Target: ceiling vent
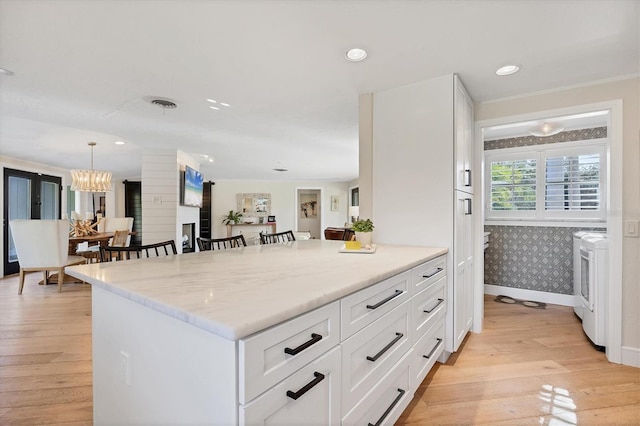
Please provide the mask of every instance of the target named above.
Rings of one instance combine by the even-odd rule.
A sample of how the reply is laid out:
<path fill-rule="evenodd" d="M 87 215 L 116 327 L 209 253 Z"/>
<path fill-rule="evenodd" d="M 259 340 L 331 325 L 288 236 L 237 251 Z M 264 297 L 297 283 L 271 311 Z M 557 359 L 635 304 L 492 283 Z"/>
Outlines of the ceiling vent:
<path fill-rule="evenodd" d="M 150 102 L 155 105 L 162 107 L 164 109 L 172 109 L 177 108 L 177 104 L 174 102 L 170 100 L 166 99 L 152 99 Z"/>

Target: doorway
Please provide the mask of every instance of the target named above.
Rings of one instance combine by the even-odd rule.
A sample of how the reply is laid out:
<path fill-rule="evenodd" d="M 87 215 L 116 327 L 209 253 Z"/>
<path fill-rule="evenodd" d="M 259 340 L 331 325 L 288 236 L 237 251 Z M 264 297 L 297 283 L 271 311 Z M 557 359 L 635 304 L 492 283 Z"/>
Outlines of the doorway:
<path fill-rule="evenodd" d="M 3 267 L 4 275 L 19 273 L 19 265 L 8 222 L 15 219 L 47 219 L 52 220 L 60 218 L 61 210 L 61 177 L 52 176 L 5 168 L 3 181 L 4 201 L 3 245 L 4 251 Z"/>
<path fill-rule="evenodd" d="M 574 203 L 565 201 L 561 206 L 561 212 L 553 212 L 558 208 L 551 208 L 554 204 L 552 186 L 554 157 L 542 152 L 538 160 L 541 166 L 538 170 L 540 178 L 536 182 L 543 185 L 545 192 L 536 191 L 540 206 L 538 219 L 532 222 L 520 217 L 519 230 L 524 226 L 545 226 L 551 223 L 557 229 L 565 229 L 577 224 L 588 227 L 605 226 L 610 242 L 610 251 L 608 273 L 607 357 L 609 361 L 621 363 L 622 296 L 622 217 L 608 213 L 622 210 L 622 101 L 608 101 L 599 103 L 484 120 L 476 122 L 476 168 L 481 171 L 483 184 L 478 194 L 481 213 L 476 218 L 476 244 L 474 254 L 480 261 L 475 264 L 474 274 L 477 284 L 474 311 L 474 332 L 481 332 L 484 302 L 482 296 L 485 292 L 483 246 L 483 233 L 485 225 L 492 224 L 488 220 L 496 200 L 492 182 L 493 164 L 485 157 L 484 146 L 487 129 L 503 131 L 527 125 L 532 127 L 560 118 L 569 117 L 591 121 L 600 116 L 604 123 L 605 136 L 595 134 L 596 138 L 607 139 L 604 150 L 600 155 L 604 160 L 600 163 L 605 180 L 602 186 L 601 207 L 605 216 L 598 223 L 587 219 L 573 223 L 563 217 Z M 572 149 L 581 144 L 578 140 L 558 140 Z M 497 226 L 513 224 L 506 218 L 498 218 L 492 223 Z M 579 195 L 584 198 L 587 193 L 582 187 L 581 192 L 572 192 L 562 191 L 563 199 L 569 194 Z M 515 152 L 519 148 L 509 145 L 508 136 L 500 135 L 499 139 L 507 142 L 506 147 L 511 147 Z M 566 126 L 562 131 L 579 132 L 579 127 Z M 602 122 L 586 126 L 596 133 Z M 575 155 L 563 154 L 563 158 L 568 159 Z M 573 176 L 573 171 L 562 175 L 564 180 L 568 174 Z M 565 298 L 573 300 L 573 294 L 568 294 Z M 513 163 L 517 158 L 505 158 Z M 489 248 L 492 243 L 492 236 L 489 235 Z M 558 303 L 556 299 L 548 303 Z"/>
<path fill-rule="evenodd" d="M 310 232 L 311 238 L 317 239 L 321 239 L 322 221 L 322 188 L 296 188 L 296 194 L 295 231 L 306 231 Z"/>

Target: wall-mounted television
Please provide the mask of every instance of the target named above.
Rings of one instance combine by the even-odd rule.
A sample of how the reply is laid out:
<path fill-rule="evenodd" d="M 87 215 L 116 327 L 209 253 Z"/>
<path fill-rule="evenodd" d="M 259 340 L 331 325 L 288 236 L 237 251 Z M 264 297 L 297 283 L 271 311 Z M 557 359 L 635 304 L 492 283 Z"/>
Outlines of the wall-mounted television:
<path fill-rule="evenodd" d="M 203 193 L 203 175 L 198 171 L 188 166 L 185 166 L 184 177 L 182 180 L 182 205 L 187 206 L 202 207 Z"/>

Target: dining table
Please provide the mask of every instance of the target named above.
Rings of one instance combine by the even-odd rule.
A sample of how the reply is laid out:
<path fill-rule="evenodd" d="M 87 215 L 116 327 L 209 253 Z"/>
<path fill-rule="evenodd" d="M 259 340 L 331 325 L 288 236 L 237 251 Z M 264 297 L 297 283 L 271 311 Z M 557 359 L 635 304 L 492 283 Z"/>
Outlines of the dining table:
<path fill-rule="evenodd" d="M 114 232 L 104 232 L 84 236 L 74 237 L 70 236 L 68 244 L 68 255 L 77 255 L 77 245 L 83 243 L 87 241 L 89 246 L 98 245 L 102 247 L 107 247 L 110 239 L 114 236 Z"/>

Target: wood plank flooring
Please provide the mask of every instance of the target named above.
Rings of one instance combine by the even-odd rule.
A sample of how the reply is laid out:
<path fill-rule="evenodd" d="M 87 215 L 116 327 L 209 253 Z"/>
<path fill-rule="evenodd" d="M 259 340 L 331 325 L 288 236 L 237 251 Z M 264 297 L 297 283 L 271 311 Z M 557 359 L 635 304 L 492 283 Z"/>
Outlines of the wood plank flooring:
<path fill-rule="evenodd" d="M 609 363 L 603 353 L 594 349 L 582 331 L 581 324 L 571 308 L 549 304 L 543 311 L 516 304 L 496 303 L 493 296 L 485 296 L 485 321 L 483 334 L 468 334 L 461 350 L 450 357 L 447 364 L 436 364 L 416 393 L 414 399 L 398 421 L 398 425 L 465 424 L 518 425 L 640 425 L 640 369 Z"/>
<path fill-rule="evenodd" d="M 451 357 L 446 365 L 437 364 L 418 390 L 414 399 L 397 424 L 402 425 L 464 424 L 535 425 L 640 425 L 640 369 L 608 363 L 604 354 L 593 349 L 582 332 L 580 323 L 570 308 L 548 305 L 545 311 L 495 302 L 488 295 L 485 300 L 485 332 L 468 336 L 461 351 Z M 17 295 L 18 281 L 16 276 L 0 279 L 0 425 L 62 424 L 67 425 L 86 425 L 92 423 L 91 326 L 91 287 L 84 284 L 64 284 L 63 293 L 57 294 L 55 286 L 38 286 L 39 274 L 29 274 L 22 297 Z"/>

